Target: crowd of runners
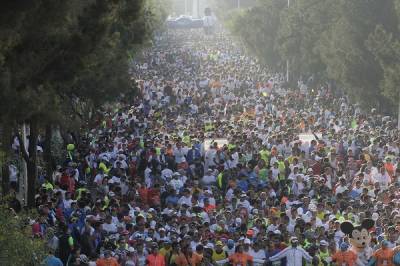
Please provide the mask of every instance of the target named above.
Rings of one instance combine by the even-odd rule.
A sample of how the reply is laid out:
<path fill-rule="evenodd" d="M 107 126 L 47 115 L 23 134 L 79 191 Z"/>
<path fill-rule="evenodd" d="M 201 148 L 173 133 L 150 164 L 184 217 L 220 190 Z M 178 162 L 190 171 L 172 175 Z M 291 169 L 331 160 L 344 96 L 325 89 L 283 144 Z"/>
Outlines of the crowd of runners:
<path fill-rule="evenodd" d="M 224 32 L 206 36 L 199 30 L 183 30 L 165 33 L 156 38 L 154 47 L 144 52 L 143 59 L 135 62 L 132 75 L 138 82 L 140 92 L 136 100 L 128 105 L 120 104 L 104 110 L 102 118 L 80 143 L 71 143 L 66 150 L 66 162 L 42 183 L 37 198 L 37 207 L 40 215 L 31 221 L 33 236 L 47 239 L 50 253 L 44 265 L 119 265 L 123 266 L 248 265 L 367 265 L 368 261 L 375 261 L 375 265 L 394 265 L 393 258 L 400 243 L 400 155 L 400 137 L 391 118 L 382 116 L 375 110 L 363 110 L 328 84 L 318 85 L 306 81 L 291 89 L 282 88 L 283 75 L 272 73 L 244 54 Z M 368 233 L 371 239 L 362 257 L 352 249 L 349 238 L 355 237 L 342 232 L 341 225 L 345 220 L 360 225 L 365 218 L 372 218 L 374 225 Z"/>

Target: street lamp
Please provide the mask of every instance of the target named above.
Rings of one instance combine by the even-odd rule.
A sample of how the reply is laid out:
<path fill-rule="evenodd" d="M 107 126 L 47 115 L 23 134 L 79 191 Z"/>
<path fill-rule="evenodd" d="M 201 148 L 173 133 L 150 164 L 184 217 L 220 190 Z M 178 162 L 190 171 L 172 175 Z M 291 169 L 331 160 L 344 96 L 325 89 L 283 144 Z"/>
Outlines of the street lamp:
<path fill-rule="evenodd" d="M 287 59 L 286 62 L 286 81 L 289 82 L 289 59 Z M 287 7 L 290 8 L 290 0 L 287 0 Z"/>

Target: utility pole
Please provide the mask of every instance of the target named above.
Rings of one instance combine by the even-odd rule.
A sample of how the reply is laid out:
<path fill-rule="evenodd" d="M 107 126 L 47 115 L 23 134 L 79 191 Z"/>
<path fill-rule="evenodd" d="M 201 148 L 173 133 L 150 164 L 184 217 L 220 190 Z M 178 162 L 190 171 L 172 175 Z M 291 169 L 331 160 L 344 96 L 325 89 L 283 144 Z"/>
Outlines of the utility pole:
<path fill-rule="evenodd" d="M 289 82 L 289 59 L 287 59 L 286 62 L 286 81 Z M 287 0 L 287 7 L 290 8 L 290 0 Z"/>
<path fill-rule="evenodd" d="M 398 110 L 398 130 L 400 130 L 400 88 L 399 90 L 399 96 L 398 103 L 399 107 Z"/>
<path fill-rule="evenodd" d="M 185 8 L 184 13 L 186 16 L 188 13 L 188 5 L 187 0 L 184 0 L 184 4 Z"/>
<path fill-rule="evenodd" d="M 27 167 L 27 163 L 25 159 L 22 159 L 23 169 L 23 182 L 20 181 L 22 180 L 19 180 L 20 184 L 20 194 L 22 191 L 22 202 L 24 206 L 26 206 L 28 197 L 28 180 Z M 23 143 L 20 143 L 20 149 L 25 149 L 25 151 L 28 151 L 28 142 L 27 133 L 28 129 L 26 123 L 23 123 L 22 128 L 22 137 Z"/>
<path fill-rule="evenodd" d="M 200 8 L 199 10 L 200 3 L 199 5 L 200 0 L 192 0 L 192 16 L 195 18 L 200 18 Z"/>
<path fill-rule="evenodd" d="M 237 0 L 237 9 L 241 9 L 240 8 L 241 5 L 240 0 Z"/>

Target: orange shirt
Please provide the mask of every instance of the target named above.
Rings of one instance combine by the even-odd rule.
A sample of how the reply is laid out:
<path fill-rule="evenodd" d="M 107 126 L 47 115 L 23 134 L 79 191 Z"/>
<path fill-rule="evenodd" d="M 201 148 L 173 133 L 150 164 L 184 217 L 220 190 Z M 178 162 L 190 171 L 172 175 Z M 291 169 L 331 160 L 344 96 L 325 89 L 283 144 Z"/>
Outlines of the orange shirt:
<path fill-rule="evenodd" d="M 332 256 L 332 260 L 338 265 L 340 265 L 344 264 L 348 266 L 354 266 L 357 260 L 357 256 L 353 251 L 349 250 L 344 252 L 342 251 L 337 252 Z"/>
<path fill-rule="evenodd" d="M 96 266 L 120 266 L 120 265 L 115 258 L 111 257 L 109 258 L 98 259 L 96 262 Z"/>
<path fill-rule="evenodd" d="M 387 248 L 385 249 L 379 248 L 373 255 L 373 257 L 376 258 L 376 266 L 393 266 L 393 259 L 394 253 L 392 249 L 391 248 Z"/>
<path fill-rule="evenodd" d="M 165 260 L 164 256 L 160 254 L 155 255 L 153 254 L 151 254 L 146 257 L 147 262 L 146 266 L 165 266 Z"/>
<path fill-rule="evenodd" d="M 395 170 L 394 167 L 395 166 L 391 163 L 385 163 L 384 166 L 390 177 L 393 178 Z"/>
<path fill-rule="evenodd" d="M 242 266 L 246 266 L 248 262 L 252 262 L 253 261 L 253 257 L 245 253 L 234 253 L 229 257 L 229 261 L 231 262 L 233 266 L 238 266 L 238 265 Z"/>
<path fill-rule="evenodd" d="M 188 266 L 189 264 L 189 262 L 183 253 L 180 253 L 179 256 L 178 255 L 175 259 L 175 264 L 178 266 Z"/>
<path fill-rule="evenodd" d="M 196 266 L 200 264 L 203 258 L 203 255 L 201 254 L 196 253 L 198 252 L 193 252 L 192 257 L 190 259 L 190 263 L 192 266 Z"/>

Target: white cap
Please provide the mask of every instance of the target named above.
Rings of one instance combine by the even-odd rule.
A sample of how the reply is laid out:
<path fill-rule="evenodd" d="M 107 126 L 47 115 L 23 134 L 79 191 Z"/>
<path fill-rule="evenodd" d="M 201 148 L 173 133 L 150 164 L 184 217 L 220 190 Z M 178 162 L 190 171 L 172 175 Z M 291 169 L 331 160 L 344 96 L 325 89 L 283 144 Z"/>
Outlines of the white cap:
<path fill-rule="evenodd" d="M 309 210 L 313 212 L 317 211 L 317 206 L 315 204 L 311 203 L 310 205 L 309 203 Z"/>
<path fill-rule="evenodd" d="M 319 242 L 320 246 L 328 246 L 329 244 L 327 241 L 323 240 L 322 240 Z"/>
<path fill-rule="evenodd" d="M 152 220 L 150 223 L 150 227 L 153 229 L 155 229 L 156 223 L 156 221 Z"/>
<path fill-rule="evenodd" d="M 301 215 L 299 216 L 303 215 L 303 209 L 302 208 L 298 208 L 297 211 L 298 215 Z"/>
<path fill-rule="evenodd" d="M 244 244 L 251 244 L 251 240 L 247 238 L 244 240 Z"/>

